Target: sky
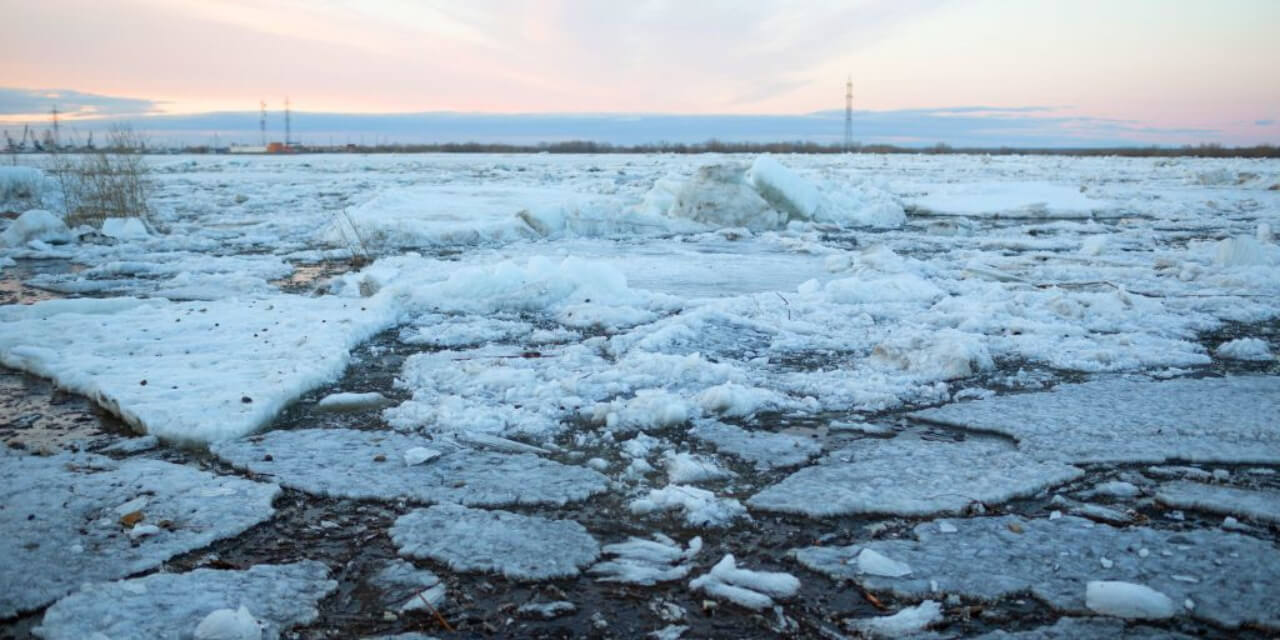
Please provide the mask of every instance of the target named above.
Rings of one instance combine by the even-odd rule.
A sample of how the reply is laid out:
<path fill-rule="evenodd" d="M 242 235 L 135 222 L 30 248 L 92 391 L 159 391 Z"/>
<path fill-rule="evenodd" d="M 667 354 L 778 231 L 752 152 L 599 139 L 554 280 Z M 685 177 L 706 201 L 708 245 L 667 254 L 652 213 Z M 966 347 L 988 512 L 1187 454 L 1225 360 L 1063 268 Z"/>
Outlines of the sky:
<path fill-rule="evenodd" d="M 90 118 L 127 119 L 142 129 L 173 137 L 253 138 L 259 99 L 277 112 L 288 95 L 297 111 L 300 137 L 366 135 L 410 138 L 459 132 L 390 114 L 465 113 L 482 135 L 498 114 L 523 137 L 572 138 L 574 123 L 597 137 L 650 141 L 692 134 L 673 125 L 684 115 L 724 138 L 758 139 L 757 117 L 789 119 L 796 134 L 833 142 L 842 136 L 845 79 L 852 76 L 859 142 L 956 143 L 979 139 L 1018 146 L 1037 143 L 1251 144 L 1280 141 L 1280 0 L 631 0 L 627 2 L 579 0 L 0 0 L 9 31 L 0 43 L 0 122 L 44 121 L 52 103 L 85 130 L 95 128 Z M 308 130 L 307 114 L 362 115 Z M 645 114 L 611 128 L 584 114 Z M 207 114 L 238 111 L 235 127 Z M 557 114 L 556 129 L 545 129 L 549 119 L 527 114 Z"/>

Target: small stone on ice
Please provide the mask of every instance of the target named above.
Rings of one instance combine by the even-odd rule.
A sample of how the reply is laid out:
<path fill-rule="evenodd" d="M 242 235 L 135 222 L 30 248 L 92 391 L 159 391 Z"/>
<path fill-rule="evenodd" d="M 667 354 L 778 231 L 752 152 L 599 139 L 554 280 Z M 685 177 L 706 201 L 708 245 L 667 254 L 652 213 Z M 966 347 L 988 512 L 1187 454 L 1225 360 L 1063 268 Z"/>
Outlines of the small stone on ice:
<path fill-rule="evenodd" d="M 1114 565 L 1113 561 L 1105 557 L 1100 557 L 1100 563 L 1103 568 L 1110 569 Z"/>
<path fill-rule="evenodd" d="M 224 609 L 215 610 L 209 614 L 200 622 L 195 631 L 194 636 L 195 640 L 261 640 L 261 627 L 246 607 L 242 606 L 238 610 Z"/>
<path fill-rule="evenodd" d="M 1125 618 L 1148 619 L 1160 619 L 1172 617 L 1175 612 L 1173 602 L 1164 594 L 1143 585 L 1117 581 L 1089 581 L 1086 588 L 1086 607 L 1099 614 Z"/>
<path fill-rule="evenodd" d="M 407 466 L 412 466 L 424 463 L 443 455 L 440 451 L 423 447 L 413 447 L 404 452 L 404 460 Z"/>
<path fill-rule="evenodd" d="M 1148 549 L 1144 547 L 1144 548 L 1139 549 L 1138 552 L 1139 557 L 1145 558 L 1149 556 L 1150 553 Z"/>

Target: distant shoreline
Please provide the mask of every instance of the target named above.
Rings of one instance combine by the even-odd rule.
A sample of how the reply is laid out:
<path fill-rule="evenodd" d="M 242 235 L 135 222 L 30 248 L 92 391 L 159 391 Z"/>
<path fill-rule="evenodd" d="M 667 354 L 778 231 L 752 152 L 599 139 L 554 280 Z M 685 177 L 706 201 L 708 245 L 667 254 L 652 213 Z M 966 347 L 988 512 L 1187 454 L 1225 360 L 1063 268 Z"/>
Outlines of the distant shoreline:
<path fill-rule="evenodd" d="M 147 154 L 294 155 L 299 154 L 355 153 L 360 154 L 399 153 L 612 154 L 670 154 L 735 153 L 823 154 L 855 153 L 862 154 L 976 155 L 998 156 L 1029 155 L 1080 157 L 1229 158 L 1280 159 L 1280 146 L 1272 145 L 1230 147 L 1214 144 L 1174 147 L 1096 147 L 1080 148 L 1058 147 L 954 147 L 944 144 L 922 147 L 907 147 L 881 144 L 855 145 L 846 150 L 843 145 L 806 142 L 745 143 L 710 140 L 702 143 L 664 143 L 623 145 L 586 141 L 570 141 L 527 145 L 477 142 L 463 143 L 298 146 L 280 152 L 236 151 L 234 147 L 213 147 L 206 145 L 193 145 L 164 149 L 142 149 Z M 63 149 L 67 153 L 93 151 L 85 148 Z M 43 151 L 20 151 L 19 155 L 43 154 Z"/>

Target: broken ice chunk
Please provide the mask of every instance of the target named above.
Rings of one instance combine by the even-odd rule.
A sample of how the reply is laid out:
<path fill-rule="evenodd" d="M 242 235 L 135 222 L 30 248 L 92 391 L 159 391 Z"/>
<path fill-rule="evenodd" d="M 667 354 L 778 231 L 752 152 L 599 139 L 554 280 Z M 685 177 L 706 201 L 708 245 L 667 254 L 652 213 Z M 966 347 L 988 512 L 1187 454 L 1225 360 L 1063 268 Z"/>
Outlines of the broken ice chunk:
<path fill-rule="evenodd" d="M 241 605 L 238 610 L 226 609 L 219 609 L 212 612 L 201 621 L 194 631 L 194 640 L 260 640 L 263 631 L 257 621 L 245 606 Z"/>
<path fill-rule="evenodd" d="M 1144 585 L 1118 581 L 1089 581 L 1086 588 L 1086 605 L 1090 610 L 1105 615 L 1133 619 L 1160 619 L 1172 617 L 1177 612 L 1173 602 L 1168 596 Z"/>
<path fill-rule="evenodd" d="M 406 466 L 412 466 L 424 463 L 439 457 L 442 453 L 436 450 L 424 447 L 413 447 L 404 452 L 403 458 Z"/>
<path fill-rule="evenodd" d="M 923 631 L 933 624 L 942 620 L 941 604 L 932 600 L 927 600 L 916 606 L 905 608 L 892 615 L 872 618 L 865 618 L 848 621 L 846 625 L 849 629 L 875 638 L 894 638 L 912 635 Z"/>
<path fill-rule="evenodd" d="M 900 577 L 912 574 L 910 566 L 905 563 L 896 561 L 871 549 L 864 548 L 857 557 L 858 568 L 861 573 L 886 577 Z"/>
<path fill-rule="evenodd" d="M 702 538 L 696 537 L 691 540 L 687 549 L 682 549 L 674 540 L 658 534 L 653 541 L 632 537 L 626 542 L 603 546 L 604 554 L 615 556 L 612 560 L 599 563 L 589 569 L 588 573 L 605 582 L 618 582 L 646 586 L 684 578 L 693 566 L 688 563 L 702 548 Z"/>
<path fill-rule="evenodd" d="M 708 572 L 690 582 L 690 588 L 703 591 L 711 596 L 729 601 L 749 609 L 758 610 L 773 606 L 776 599 L 785 599 L 793 596 L 799 591 L 800 581 L 790 574 L 778 572 L 762 572 L 737 568 L 733 554 L 728 554 Z"/>
<path fill-rule="evenodd" d="M 710 491 L 695 487 L 679 485 L 670 485 L 662 489 L 650 490 L 646 497 L 633 500 L 630 504 L 630 511 L 637 515 L 683 509 L 687 525 L 698 527 L 721 527 L 726 526 L 735 519 L 748 516 L 745 508 L 737 499 L 719 498 Z"/>

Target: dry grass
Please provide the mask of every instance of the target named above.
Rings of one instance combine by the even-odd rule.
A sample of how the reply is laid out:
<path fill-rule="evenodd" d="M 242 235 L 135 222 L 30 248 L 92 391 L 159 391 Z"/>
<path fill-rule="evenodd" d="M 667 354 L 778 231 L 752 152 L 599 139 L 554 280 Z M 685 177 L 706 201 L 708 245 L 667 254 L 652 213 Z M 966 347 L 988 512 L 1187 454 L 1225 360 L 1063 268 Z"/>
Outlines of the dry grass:
<path fill-rule="evenodd" d="M 136 217 L 148 222 L 150 211 L 148 200 L 150 189 L 143 153 L 146 141 L 128 126 L 116 126 L 109 132 L 106 146 L 90 153 L 74 155 L 56 154 L 52 161 L 51 171 L 57 180 L 63 194 L 67 223 L 72 226 L 86 224 L 100 227 L 105 219 Z"/>

